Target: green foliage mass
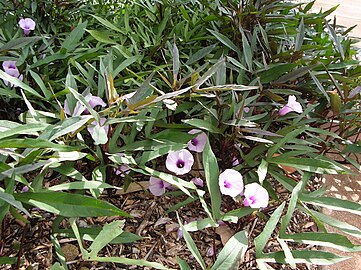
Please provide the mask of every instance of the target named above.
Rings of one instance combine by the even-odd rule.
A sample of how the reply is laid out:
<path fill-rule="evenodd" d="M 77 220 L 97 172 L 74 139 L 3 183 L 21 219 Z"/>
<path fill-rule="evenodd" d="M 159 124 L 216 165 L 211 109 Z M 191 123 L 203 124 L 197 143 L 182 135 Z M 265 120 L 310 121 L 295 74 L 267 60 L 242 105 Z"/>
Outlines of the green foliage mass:
<path fill-rule="evenodd" d="M 14 60 L 24 79 L 20 80 L 0 71 L 0 177 L 0 221 L 9 213 L 20 219 L 19 211 L 31 216 L 31 207 L 37 207 L 68 221 L 72 230 L 62 230 L 54 223 L 52 240 L 61 264 L 54 264 L 53 269 L 68 269 L 56 236 L 77 237 L 84 259 L 92 261 L 110 262 L 168 269 L 158 263 L 117 257 L 98 257 L 98 252 L 109 243 L 125 243 L 141 240 L 139 236 L 123 231 L 124 221 L 119 220 L 93 230 L 77 227 L 74 217 L 117 216 L 131 218 L 129 214 L 100 198 L 105 189 L 119 190 L 114 170 L 125 164 L 129 171 L 124 173 L 121 187 L 125 189 L 131 184 L 154 176 L 166 181 L 188 196 L 184 202 L 173 207 L 172 212 L 195 200 L 199 200 L 207 217 L 181 226 L 186 243 L 202 269 L 236 269 L 248 246 L 247 228 L 235 234 L 223 248 L 213 266 L 205 264 L 189 232 L 209 227 L 218 227 L 220 221 L 235 222 L 245 217 L 265 219 L 266 224 L 262 233 L 254 240 L 257 263 L 260 269 L 267 269 L 267 263 L 294 263 L 332 264 L 345 258 L 323 251 L 291 250 L 288 242 L 307 243 L 350 251 L 360 251 L 345 237 L 325 232 L 288 234 L 287 227 L 295 210 L 309 214 L 323 231 L 324 222 L 354 236 L 361 236 L 360 230 L 348 224 L 333 220 L 316 210 L 318 206 L 360 214 L 359 204 L 324 196 L 323 190 L 311 191 L 312 179 L 317 174 L 351 173 L 341 162 L 347 161 L 360 170 L 356 154 L 360 154 L 360 144 L 357 139 L 360 131 L 360 95 L 359 78 L 361 71 L 354 41 L 347 36 L 350 30 L 338 26 L 326 18 L 336 8 L 316 13 L 311 10 L 314 2 L 303 4 L 290 1 L 267 0 L 217 1 L 189 0 L 83 1 L 0 1 L 0 61 Z M 245 184 L 259 182 L 269 191 L 273 208 L 255 210 L 237 206 L 224 213 L 218 182 L 219 173 L 232 167 L 242 174 Z M 194 128 L 207 132 L 209 140 L 202 155 L 197 155 L 197 166 L 206 183 L 204 190 L 190 182 L 191 175 L 184 177 L 175 176 L 164 169 L 165 158 L 168 153 L 186 148 L 189 141 L 196 136 L 187 133 Z M 304 111 L 299 114 L 292 112 L 282 116 L 278 114 L 290 95 L 296 96 Z M 280 221 L 278 238 L 282 251 L 270 253 L 262 252 Z M 18 26 L 18 19 L 30 17 L 36 22 L 36 29 L 27 37 Z M 291 195 L 287 206 L 281 202 L 277 185 L 283 187 Z M 107 104 L 103 107 L 91 105 L 90 96 L 98 96 Z M 301 180 L 297 183 L 284 166 L 292 167 Z M 178 257 L 180 269 L 190 269 L 186 261 Z M 331 150 L 337 153 L 340 163 L 327 156 Z M 82 239 L 93 242 L 89 249 L 82 246 Z M 49 175 L 58 183 L 48 188 Z M 74 113 L 79 107 L 89 113 Z M 25 185 L 29 192 L 20 192 Z M 9 257 L 7 263 L 17 263 Z M 104 235 L 112 235 L 105 242 Z"/>

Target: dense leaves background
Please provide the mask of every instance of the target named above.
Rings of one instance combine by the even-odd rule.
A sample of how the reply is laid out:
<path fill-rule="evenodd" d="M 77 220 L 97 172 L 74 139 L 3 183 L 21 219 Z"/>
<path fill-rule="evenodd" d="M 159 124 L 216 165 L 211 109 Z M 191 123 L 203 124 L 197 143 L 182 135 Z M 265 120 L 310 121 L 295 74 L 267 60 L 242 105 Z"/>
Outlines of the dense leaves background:
<path fill-rule="evenodd" d="M 316 211 L 318 206 L 347 211 L 359 214 L 359 204 L 326 197 L 322 189 L 314 191 L 311 180 L 315 174 L 334 174 L 352 172 L 341 164 L 348 162 L 360 169 L 356 154 L 360 152 L 359 84 L 360 68 L 356 50 L 347 35 L 350 30 L 341 28 L 325 18 L 335 9 L 317 13 L 311 12 L 313 2 L 303 5 L 289 1 L 258 0 L 240 1 L 174 1 L 142 0 L 111 3 L 100 1 L 50 1 L 41 3 L 28 1 L 0 1 L 0 61 L 14 60 L 24 79 L 11 78 L 1 70 L 0 77 L 15 86 L 0 85 L 0 139 L 1 219 L 10 214 L 19 219 L 25 219 L 19 212 L 29 215 L 33 206 L 67 219 L 85 260 L 150 266 L 159 269 L 167 269 L 158 263 L 117 257 L 98 257 L 98 252 L 110 242 L 126 233 L 121 229 L 130 215 L 100 198 L 106 188 L 110 192 L 120 187 L 125 189 L 132 184 L 152 176 L 162 179 L 193 199 L 199 200 L 208 218 L 183 225 L 183 235 L 188 247 L 202 268 L 207 267 L 188 231 L 220 226 L 218 221 L 235 222 L 255 214 L 267 222 L 262 233 L 254 241 L 258 267 L 264 270 L 268 262 L 330 264 L 344 258 L 323 251 L 291 250 L 287 242 L 311 243 L 317 246 L 330 246 L 351 252 L 360 250 L 345 237 L 327 233 L 321 223 L 333 223 Z M 218 184 L 219 173 L 231 167 L 240 172 L 246 184 L 258 182 L 269 191 L 273 208 L 251 212 L 234 200 L 228 212 L 221 210 L 222 199 Z M 195 137 L 187 132 L 195 127 L 207 132 L 209 140 L 202 155 L 197 155 L 197 168 L 187 177 L 175 177 L 164 168 L 165 157 L 168 153 L 186 148 L 188 141 Z M 219 254 L 211 269 L 236 268 L 248 245 L 246 231 L 240 231 L 232 237 Z M 125 218 L 103 226 L 88 249 L 82 245 L 83 229 L 78 228 L 74 217 L 116 216 Z M 320 233 L 303 233 L 289 234 L 285 231 L 296 208 L 310 215 L 319 226 Z M 279 116 L 278 111 L 287 103 L 289 95 L 295 95 L 304 112 Z M 279 237 L 282 250 L 274 253 L 263 253 L 264 248 L 280 220 Z M 29 36 L 24 36 L 17 23 L 23 17 L 31 17 L 37 24 Z M 65 99 L 72 113 L 76 106 L 85 106 L 90 113 L 67 115 L 64 110 Z M 90 94 L 99 97 L 108 104 L 104 107 L 92 107 L 86 97 Z M 281 185 L 290 194 L 287 204 L 282 203 L 274 183 Z M 131 171 L 120 180 L 113 170 L 125 163 Z M 201 189 L 189 181 L 192 176 L 203 176 L 207 188 Z M 49 172 L 60 182 L 50 187 L 46 183 Z M 173 212 L 193 201 L 186 198 L 183 204 L 174 205 Z M 337 162 L 326 155 L 331 151 L 338 155 Z M 187 263 L 179 258 L 180 269 L 188 269 Z M 239 248 L 227 253 L 233 243 L 239 243 Z M 86 129 L 94 121 L 94 133 Z M 352 228 L 353 234 L 361 235 L 357 228 Z M 62 267 L 67 268 L 66 263 L 59 257 Z M 105 242 L 104 235 L 114 236 Z M 29 188 L 29 192 L 21 192 L 24 186 Z"/>

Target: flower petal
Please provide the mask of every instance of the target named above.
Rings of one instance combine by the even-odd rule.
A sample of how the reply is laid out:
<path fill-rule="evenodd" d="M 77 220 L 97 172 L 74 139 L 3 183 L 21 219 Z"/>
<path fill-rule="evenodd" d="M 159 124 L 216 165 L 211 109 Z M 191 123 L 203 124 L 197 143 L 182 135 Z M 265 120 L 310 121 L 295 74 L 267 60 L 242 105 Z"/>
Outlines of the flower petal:
<path fill-rule="evenodd" d="M 220 190 L 222 194 L 232 196 L 230 197 L 235 197 L 243 192 L 243 187 L 244 187 L 242 175 L 237 171 L 233 169 L 227 169 L 219 175 L 219 184 Z"/>
<path fill-rule="evenodd" d="M 269 195 L 267 190 L 257 183 L 246 184 L 244 194 L 245 198 L 243 203 L 245 206 L 249 206 L 252 208 L 254 208 L 267 207 L 269 199 Z"/>

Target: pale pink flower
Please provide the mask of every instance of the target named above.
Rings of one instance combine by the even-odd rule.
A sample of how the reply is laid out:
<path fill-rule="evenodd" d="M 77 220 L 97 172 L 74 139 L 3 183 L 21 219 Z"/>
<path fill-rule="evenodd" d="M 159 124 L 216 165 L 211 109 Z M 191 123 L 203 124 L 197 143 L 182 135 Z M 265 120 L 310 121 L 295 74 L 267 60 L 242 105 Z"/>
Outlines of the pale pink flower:
<path fill-rule="evenodd" d="M 20 79 L 18 80 L 23 80 L 23 75 L 21 75 L 17 67 L 16 66 L 16 61 L 9 60 L 2 62 L 3 71 L 4 69 L 5 73 L 11 76 Z M 9 83 L 7 80 L 3 80 L 5 85 L 9 85 Z M 12 87 L 14 86 L 11 82 L 10 85 L 10 87 Z"/>
<path fill-rule="evenodd" d="M 282 116 L 294 111 L 298 113 L 302 113 L 303 111 L 303 109 L 300 103 L 296 101 L 296 97 L 294 95 L 290 95 L 288 98 L 288 102 L 284 107 L 279 110 L 279 115 Z"/>
<path fill-rule="evenodd" d="M 202 187 L 204 186 L 204 181 L 200 178 L 198 177 L 194 177 L 196 178 L 192 178 L 191 181 L 196 185 Z"/>
<path fill-rule="evenodd" d="M 243 182 L 243 178 L 241 174 L 237 171 L 233 169 L 227 169 L 219 175 L 219 184 L 220 190 L 222 194 L 232 196 L 230 197 L 235 197 L 243 192 L 244 185 Z"/>
<path fill-rule="evenodd" d="M 172 186 L 168 183 L 158 178 L 151 176 L 149 180 L 149 189 L 152 194 L 156 196 L 160 196 L 165 193 L 166 189 Z"/>
<path fill-rule="evenodd" d="M 181 150 L 169 153 L 166 160 L 166 167 L 169 171 L 173 172 L 177 175 L 182 175 L 188 173 L 191 169 L 194 162 L 194 159 L 192 155 L 188 150 L 184 149 Z"/>
<path fill-rule="evenodd" d="M 207 135 L 202 131 L 198 129 L 193 129 L 188 132 L 190 134 L 198 134 L 197 136 L 188 142 L 188 149 L 192 151 L 198 152 L 202 152 L 204 149 L 205 145 L 207 141 Z"/>
<path fill-rule="evenodd" d="M 256 208 L 267 207 L 269 199 L 269 195 L 267 190 L 257 183 L 246 184 L 244 194 L 245 198 L 243 202 L 244 207 L 245 206 L 249 206 L 252 208 Z"/>
<path fill-rule="evenodd" d="M 18 23 L 21 29 L 22 28 L 24 31 L 24 35 L 29 35 L 30 31 L 30 30 L 34 30 L 36 25 L 35 21 L 30 18 L 26 18 L 24 19 L 20 19 Z"/>

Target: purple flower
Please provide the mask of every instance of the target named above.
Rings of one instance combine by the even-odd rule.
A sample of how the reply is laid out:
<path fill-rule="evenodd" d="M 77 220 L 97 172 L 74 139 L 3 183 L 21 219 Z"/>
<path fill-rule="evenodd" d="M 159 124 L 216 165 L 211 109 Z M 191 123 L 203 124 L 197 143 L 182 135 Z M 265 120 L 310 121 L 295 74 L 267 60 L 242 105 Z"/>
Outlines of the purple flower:
<path fill-rule="evenodd" d="M 24 31 L 24 35 L 29 35 L 30 31 L 30 30 L 34 30 L 35 29 L 35 25 L 36 25 L 35 21 L 30 18 L 26 18 L 24 19 L 20 19 L 18 23 L 21 29 L 22 28 Z"/>
<path fill-rule="evenodd" d="M 303 109 L 300 103 L 296 101 L 296 97 L 294 95 L 290 95 L 288 98 L 288 102 L 284 107 L 279 110 L 279 115 L 281 116 L 285 115 L 290 112 L 294 111 L 298 113 L 302 113 L 303 111 Z"/>
<path fill-rule="evenodd" d="M 202 131 L 198 129 L 193 129 L 188 132 L 190 134 L 195 134 L 199 133 L 197 136 L 190 141 L 188 143 L 188 149 L 192 151 L 198 152 L 202 152 L 204 149 L 207 139 L 207 135 Z"/>
<path fill-rule="evenodd" d="M 5 73 L 11 76 L 20 79 L 18 80 L 23 80 L 23 75 L 21 75 L 17 67 L 16 66 L 16 61 L 7 60 L 2 63 L 3 71 L 4 69 Z M 10 83 L 6 80 L 3 80 L 5 85 L 7 85 Z M 14 86 L 11 82 L 10 87 Z"/>
<path fill-rule="evenodd" d="M 81 113 L 89 114 L 89 112 L 87 108 L 78 101 L 75 106 L 75 107 L 72 114 L 71 112 L 68 103 L 67 98 L 64 102 L 64 112 L 68 115 L 77 116 L 83 114 Z M 92 108 L 99 105 L 103 107 L 106 107 L 106 104 L 100 97 L 91 95 L 92 94 L 89 94 L 85 96 L 85 99 L 89 104 Z"/>
<path fill-rule="evenodd" d="M 182 175 L 188 173 L 191 169 L 194 162 L 194 159 L 192 155 L 188 150 L 184 149 L 181 150 L 169 153 L 166 160 L 166 167 L 169 171 L 173 172 L 177 175 Z"/>
<path fill-rule="evenodd" d="M 156 196 L 160 196 L 165 193 L 167 187 L 168 188 L 172 186 L 168 183 L 158 178 L 151 176 L 149 180 L 149 189 L 152 194 Z"/>
<path fill-rule="evenodd" d="M 94 96 L 90 94 L 90 95 L 89 99 L 86 99 L 91 107 L 93 108 L 100 105 L 102 107 L 106 107 L 107 105 L 100 97 L 96 96 Z M 85 108 L 84 113 L 88 114 L 89 112 L 87 108 Z"/>
<path fill-rule="evenodd" d="M 130 173 L 130 169 L 129 165 L 125 164 L 118 166 L 118 168 L 114 168 L 115 174 L 121 176 L 121 177 L 125 177 L 125 175 Z M 124 157 L 124 155 L 125 154 L 121 153 L 116 154 L 121 157 Z"/>
<path fill-rule="evenodd" d="M 268 191 L 260 185 L 257 183 L 246 184 L 244 194 L 245 198 L 243 202 L 244 207 L 245 206 L 249 206 L 252 208 L 254 208 L 267 207 L 269 199 Z"/>
<path fill-rule="evenodd" d="M 235 197 L 243 192 L 243 187 L 244 187 L 242 175 L 237 171 L 233 169 L 227 169 L 219 175 L 219 182 L 220 190 L 222 194 L 232 196 L 230 197 Z"/>
<path fill-rule="evenodd" d="M 192 178 L 191 181 L 196 185 L 202 187 L 204 186 L 204 181 L 200 178 L 198 177 L 194 177 L 196 178 Z"/>

